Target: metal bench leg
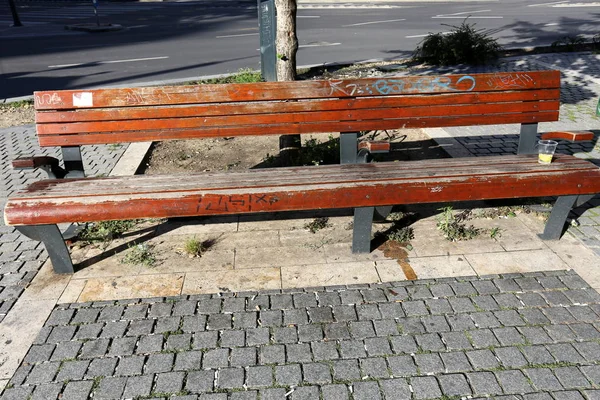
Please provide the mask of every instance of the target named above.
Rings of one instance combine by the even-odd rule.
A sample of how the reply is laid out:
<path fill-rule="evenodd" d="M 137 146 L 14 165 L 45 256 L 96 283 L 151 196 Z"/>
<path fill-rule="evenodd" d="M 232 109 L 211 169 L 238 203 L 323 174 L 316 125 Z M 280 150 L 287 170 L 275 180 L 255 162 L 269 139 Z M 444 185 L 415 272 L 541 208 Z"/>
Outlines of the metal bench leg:
<path fill-rule="evenodd" d="M 30 226 L 17 226 L 16 229 L 28 238 L 43 242 L 51 260 L 55 273 L 74 273 L 74 269 L 69 252 L 59 228 L 55 225 L 32 225 Z"/>
<path fill-rule="evenodd" d="M 371 249 L 371 232 L 374 213 L 374 207 L 361 207 L 354 209 L 353 235 L 352 250 L 353 253 L 370 253 Z"/>
<path fill-rule="evenodd" d="M 553 207 L 549 218 L 546 224 L 543 234 L 539 235 L 543 240 L 556 240 L 560 238 L 565 228 L 565 224 L 569 213 L 579 197 L 578 195 L 571 195 L 569 196 L 560 196 Z"/>

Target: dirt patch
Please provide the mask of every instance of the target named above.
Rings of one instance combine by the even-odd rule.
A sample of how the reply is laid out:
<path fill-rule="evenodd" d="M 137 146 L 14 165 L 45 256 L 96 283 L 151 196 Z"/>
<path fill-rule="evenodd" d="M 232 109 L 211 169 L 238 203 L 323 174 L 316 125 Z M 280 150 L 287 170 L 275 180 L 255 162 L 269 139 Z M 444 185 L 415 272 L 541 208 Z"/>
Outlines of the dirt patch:
<path fill-rule="evenodd" d="M 5 106 L 0 106 L 0 128 L 5 128 L 24 125 L 30 124 L 34 124 L 34 110 L 32 105 L 25 105 L 20 107 L 16 107 L 4 105 Z"/>

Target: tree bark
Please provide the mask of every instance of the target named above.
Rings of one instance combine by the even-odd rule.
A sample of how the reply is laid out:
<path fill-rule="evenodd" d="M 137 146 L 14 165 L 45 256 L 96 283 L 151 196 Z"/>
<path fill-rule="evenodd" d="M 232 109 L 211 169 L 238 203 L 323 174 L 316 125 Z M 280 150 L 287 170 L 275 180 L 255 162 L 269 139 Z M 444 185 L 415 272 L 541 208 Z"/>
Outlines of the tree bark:
<path fill-rule="evenodd" d="M 296 31 L 296 21 L 297 7 L 296 0 L 275 0 L 277 15 L 277 31 L 276 40 L 277 62 L 276 68 L 278 81 L 292 81 L 296 79 L 296 55 L 298 47 L 298 43 Z M 290 166 L 296 164 L 299 159 L 299 155 L 301 146 L 301 139 L 300 135 L 282 135 L 279 141 L 281 166 Z"/>
<path fill-rule="evenodd" d="M 291 81 L 296 79 L 296 55 L 298 47 L 298 43 L 296 31 L 296 17 L 297 9 L 296 0 L 275 0 L 277 15 L 277 32 L 276 39 L 277 61 L 277 77 L 278 81 Z"/>

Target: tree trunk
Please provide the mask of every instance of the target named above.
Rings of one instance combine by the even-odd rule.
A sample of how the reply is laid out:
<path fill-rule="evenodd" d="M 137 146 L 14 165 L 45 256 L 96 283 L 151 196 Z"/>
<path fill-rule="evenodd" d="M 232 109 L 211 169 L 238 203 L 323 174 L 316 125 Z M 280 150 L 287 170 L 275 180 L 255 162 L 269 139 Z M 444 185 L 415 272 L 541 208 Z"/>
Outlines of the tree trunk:
<path fill-rule="evenodd" d="M 275 0 L 277 15 L 277 32 L 276 39 L 277 61 L 277 81 L 291 81 L 296 79 L 296 55 L 298 47 L 298 43 L 296 31 L 296 17 L 297 9 L 296 0 Z"/>
<path fill-rule="evenodd" d="M 298 47 L 298 43 L 296 31 L 296 17 L 297 7 L 296 0 L 275 0 L 277 15 L 277 33 L 276 38 L 277 64 L 276 68 L 278 81 L 292 81 L 296 79 L 296 55 Z M 282 166 L 289 166 L 295 164 L 299 158 L 301 143 L 300 135 L 285 135 L 280 137 L 279 145 L 280 149 L 280 158 Z"/>

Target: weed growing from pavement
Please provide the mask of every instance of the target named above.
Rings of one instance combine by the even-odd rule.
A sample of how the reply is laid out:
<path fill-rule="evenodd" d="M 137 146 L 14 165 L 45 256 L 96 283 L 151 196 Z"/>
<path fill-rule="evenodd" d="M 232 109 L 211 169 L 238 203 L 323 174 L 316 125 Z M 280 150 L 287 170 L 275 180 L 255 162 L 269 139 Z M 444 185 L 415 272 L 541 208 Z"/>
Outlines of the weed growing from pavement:
<path fill-rule="evenodd" d="M 328 217 L 320 217 L 316 218 L 312 221 L 304 225 L 304 228 L 309 230 L 313 234 L 325 228 L 330 226 Z"/>
<path fill-rule="evenodd" d="M 452 241 L 457 241 L 468 240 L 476 237 L 481 233 L 480 229 L 476 228 L 472 225 L 467 226 L 465 222 L 470 217 L 471 211 L 469 210 L 465 210 L 455 214 L 452 207 L 448 206 L 440 209 L 441 213 L 437 218 L 437 228 L 442 231 L 447 240 Z"/>
<path fill-rule="evenodd" d="M 414 239 L 414 231 L 412 227 L 406 226 L 399 228 L 395 229 L 389 232 L 387 235 L 388 240 L 394 241 L 400 243 L 405 243 L 410 242 L 410 240 Z"/>
<path fill-rule="evenodd" d="M 88 242 L 109 241 L 120 236 L 124 233 L 134 228 L 139 222 L 139 220 L 118 220 L 114 221 L 103 221 L 88 223 L 83 230 L 79 232 L 78 237 L 80 240 Z"/>
<path fill-rule="evenodd" d="M 187 239 L 184 244 L 183 251 L 191 258 L 196 257 L 200 257 L 208 248 L 205 243 L 199 240 L 194 237 Z"/>
<path fill-rule="evenodd" d="M 32 99 L 30 100 L 23 100 L 1 104 L 0 103 L 0 108 L 30 108 L 34 105 L 34 101 Z"/>
<path fill-rule="evenodd" d="M 151 267 L 155 265 L 156 259 L 152 251 L 154 249 L 151 245 L 144 243 L 138 244 L 130 248 L 128 252 L 121 260 L 122 263 L 136 265 L 142 265 L 147 267 Z"/>

